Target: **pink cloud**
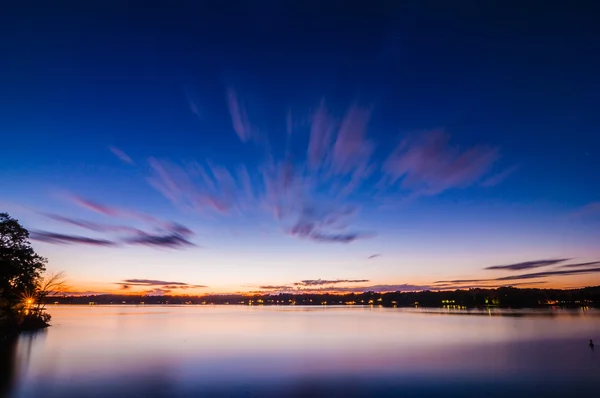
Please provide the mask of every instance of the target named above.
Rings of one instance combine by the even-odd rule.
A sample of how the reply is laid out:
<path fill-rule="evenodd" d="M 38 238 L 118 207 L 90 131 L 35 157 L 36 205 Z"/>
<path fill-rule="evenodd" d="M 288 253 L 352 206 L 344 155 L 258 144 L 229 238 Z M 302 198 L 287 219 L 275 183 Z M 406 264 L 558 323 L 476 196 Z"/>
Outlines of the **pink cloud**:
<path fill-rule="evenodd" d="M 405 139 L 395 150 L 384 165 L 383 170 L 392 183 L 399 181 L 402 188 L 412 191 L 415 195 L 434 195 L 453 188 L 465 188 L 473 184 L 487 174 L 498 157 L 498 153 L 496 149 L 483 146 L 476 146 L 463 151 L 449 145 L 449 136 L 441 131 L 434 131 L 413 139 Z"/>
<path fill-rule="evenodd" d="M 117 217 L 121 215 L 121 211 L 120 211 L 115 208 L 108 207 L 92 201 L 86 199 L 78 196 L 71 196 L 71 199 L 77 204 L 82 207 L 95 212 L 105 215 L 113 217 Z"/>
<path fill-rule="evenodd" d="M 120 149 L 110 145 L 109 149 L 114 155 L 122 161 L 131 165 L 135 164 L 133 160 L 123 151 Z"/>
<path fill-rule="evenodd" d="M 374 157 L 375 145 L 368 139 L 367 130 L 372 110 L 356 105 L 350 107 L 341 118 L 334 118 L 322 101 L 308 120 L 309 134 L 306 151 L 299 160 L 293 157 L 298 154 L 289 149 L 293 126 L 290 112 L 282 122 L 282 129 L 287 132 L 287 144 L 283 156 L 277 157 L 266 142 L 267 157 L 255 173 L 251 173 L 246 165 L 238 166 L 235 171 L 207 162 L 203 165 L 195 162 L 185 168 L 172 163 L 150 159 L 152 174 L 147 180 L 153 187 L 176 206 L 185 211 L 208 211 L 226 214 L 241 212 L 265 212 L 271 214 L 282 230 L 289 235 L 319 242 L 348 242 L 373 236 L 373 234 L 349 230 L 356 210 L 350 201 L 367 188 L 380 191 L 380 195 L 385 196 L 397 186 L 412 193 L 411 198 L 426 195 L 434 195 L 453 188 L 465 188 L 475 184 L 485 178 L 498 157 L 497 149 L 481 146 L 462 149 L 450 145 L 448 134 L 437 131 L 404 140 L 393 152 L 382 166 Z M 236 92 L 230 88 L 227 92 L 227 101 L 234 129 L 242 141 L 256 139 L 256 130 L 250 125 L 246 111 Z M 496 184 L 513 170 L 507 170 L 481 184 Z M 346 208 L 353 208 L 353 212 L 341 213 Z M 376 187 L 374 179 L 379 179 L 382 183 Z"/>
<path fill-rule="evenodd" d="M 235 131 L 242 142 L 246 142 L 254 139 L 256 134 L 248 118 L 247 112 L 244 106 L 239 101 L 237 93 L 232 87 L 227 90 L 227 101 L 234 131 Z"/>
<path fill-rule="evenodd" d="M 184 231 L 183 235 L 192 234 L 190 230 L 185 227 L 173 222 L 159 219 L 149 214 L 137 211 L 104 205 L 84 198 L 76 195 L 68 194 L 67 198 L 81 207 L 94 212 L 107 216 L 117 218 L 123 218 L 136 219 L 151 224 L 158 225 L 161 229 L 169 231 L 175 231 L 178 233 L 182 233 Z M 139 233 L 145 233 L 136 229 L 131 229 L 130 232 L 136 231 Z M 115 231 L 119 228 L 124 231 L 126 227 L 115 227 Z"/>
<path fill-rule="evenodd" d="M 248 173 L 241 171 L 239 183 L 229 170 L 223 167 L 209 164 L 210 175 L 202 165 L 195 163 L 186 170 L 178 165 L 150 158 L 150 164 L 153 174 L 148 179 L 148 183 L 176 206 L 185 211 L 192 211 L 215 210 L 221 213 L 228 213 L 248 199 L 246 195 L 250 177 Z"/>
<path fill-rule="evenodd" d="M 333 147 L 333 153 L 332 165 L 335 173 L 348 173 L 363 165 L 363 163 L 369 159 L 373 150 L 372 144 L 366 140 L 366 130 L 368 122 L 370 118 L 371 110 L 356 106 L 352 106 L 347 112 L 342 121 L 339 130 L 336 141 Z"/>
<path fill-rule="evenodd" d="M 144 232 L 136 228 L 127 226 L 117 225 L 110 225 L 97 223 L 84 220 L 76 219 L 63 216 L 56 214 L 48 213 L 44 213 L 45 216 L 56 221 L 62 222 L 62 223 L 97 232 L 115 232 L 120 233 L 139 234 L 143 234 Z"/>
<path fill-rule="evenodd" d="M 308 149 L 308 161 L 310 166 L 314 168 L 319 168 L 324 162 L 330 148 L 332 142 L 335 125 L 332 117 L 325 106 L 324 102 L 321 102 L 320 106 L 312 116 Z"/>

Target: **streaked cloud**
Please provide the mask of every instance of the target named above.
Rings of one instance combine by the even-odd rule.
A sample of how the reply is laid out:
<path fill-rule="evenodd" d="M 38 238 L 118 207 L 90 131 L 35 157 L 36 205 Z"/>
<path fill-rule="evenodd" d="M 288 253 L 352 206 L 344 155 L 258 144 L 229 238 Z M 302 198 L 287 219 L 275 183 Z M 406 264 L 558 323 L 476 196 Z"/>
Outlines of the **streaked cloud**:
<path fill-rule="evenodd" d="M 403 292 L 412 292 L 417 291 L 432 290 L 434 287 L 427 285 L 397 284 L 382 284 L 380 285 L 363 286 L 345 287 L 336 287 L 333 289 L 337 292 L 344 292 L 351 293 L 349 292 L 360 293 L 369 291 L 378 292 L 394 292 L 398 291 Z"/>
<path fill-rule="evenodd" d="M 412 192 L 413 196 L 434 195 L 452 188 L 466 188 L 485 178 L 499 157 L 497 149 L 486 146 L 475 146 L 464 149 L 451 145 L 449 135 L 441 131 L 437 131 L 414 135 L 404 140 L 382 164 L 380 156 L 374 157 L 376 146 L 367 136 L 372 109 L 355 103 L 339 114 L 331 113 L 323 100 L 306 119 L 309 137 L 305 152 L 290 149 L 293 125 L 290 111 L 282 119 L 281 132 L 286 132 L 286 148 L 283 154 L 277 154 L 266 138 L 259 140 L 256 127 L 250 123 L 246 109 L 237 91 L 230 87 L 227 91 L 227 102 L 234 130 L 243 142 L 253 140 L 260 144 L 266 155 L 254 168 L 242 163 L 232 167 L 222 167 L 207 160 L 180 165 L 176 162 L 149 158 L 150 172 L 147 182 L 182 212 L 213 213 L 217 216 L 244 214 L 271 214 L 282 231 L 287 235 L 320 243 L 348 243 L 375 236 L 376 231 L 360 231 L 353 227 L 353 221 L 360 208 L 357 204 L 364 203 L 364 188 L 385 196 L 387 192 L 397 192 L 398 188 Z M 80 203 L 101 212 L 111 209 L 99 208 L 92 203 Z"/>
<path fill-rule="evenodd" d="M 246 108 L 239 100 L 237 92 L 231 87 L 227 91 L 227 103 L 232 122 L 233 128 L 236 133 L 242 142 L 246 142 L 256 138 L 256 130 L 251 124 L 249 120 Z"/>
<path fill-rule="evenodd" d="M 70 198 L 73 202 L 81 207 L 94 212 L 105 215 L 105 216 L 116 217 L 123 215 L 123 212 L 116 208 L 111 207 L 103 205 L 79 196 L 71 195 Z"/>
<path fill-rule="evenodd" d="M 408 191 L 417 196 L 424 196 L 435 195 L 450 189 L 466 188 L 472 185 L 486 175 L 499 157 L 498 150 L 487 146 L 475 146 L 463 150 L 450 144 L 450 137 L 447 133 L 438 130 L 405 139 L 398 146 L 387 160 L 383 169 L 390 184 L 398 183 L 401 188 Z"/>
<path fill-rule="evenodd" d="M 367 279 L 307 279 L 291 283 L 280 285 L 263 285 L 259 286 L 259 289 L 268 291 L 291 292 L 308 292 L 324 290 L 338 290 L 339 285 L 351 283 L 365 283 L 370 281 Z"/>
<path fill-rule="evenodd" d="M 144 234 L 127 238 L 124 241 L 129 244 L 136 244 L 154 247 L 171 248 L 182 248 L 188 246 L 196 246 L 192 242 L 188 241 L 183 235 L 174 233 L 170 233 L 172 234 L 160 235 Z"/>
<path fill-rule="evenodd" d="M 507 281 L 531 279 L 544 278 L 551 276 L 567 276 L 581 274 L 589 274 L 600 273 L 600 267 L 596 267 L 592 268 L 563 270 L 544 271 L 540 272 L 508 276 L 488 279 L 474 279 L 452 280 L 440 281 L 434 282 L 435 284 L 452 283 L 475 283 L 488 282 Z M 598 265 L 600 262 L 593 262 L 588 265 Z"/>
<path fill-rule="evenodd" d="M 497 186 L 509 177 L 513 173 L 518 170 L 518 166 L 513 166 L 506 169 L 496 174 L 490 176 L 483 180 L 480 184 L 483 187 L 490 187 Z"/>
<path fill-rule="evenodd" d="M 47 217 L 53 220 L 58 221 L 62 223 L 97 232 L 114 232 L 121 233 L 140 234 L 144 232 L 136 228 L 126 226 L 118 225 L 111 225 L 96 223 L 84 220 L 67 217 L 56 214 L 50 213 L 42 213 Z"/>
<path fill-rule="evenodd" d="M 293 286 L 279 285 L 263 285 L 258 287 L 260 288 L 259 289 L 264 290 L 268 290 L 287 291 L 292 290 L 295 288 Z"/>
<path fill-rule="evenodd" d="M 228 214 L 235 208 L 239 207 L 239 202 L 247 200 L 251 192 L 251 178 L 247 171 L 240 171 L 239 179 L 243 182 L 240 184 L 229 170 L 223 167 L 209 165 L 205 166 L 199 163 L 194 163 L 185 168 L 170 162 L 150 158 L 149 162 L 152 172 L 147 182 L 154 188 L 177 207 L 184 211 L 215 211 L 222 214 Z"/>
<path fill-rule="evenodd" d="M 373 236 L 373 234 L 354 232 L 338 232 L 337 230 L 346 229 L 350 218 L 354 215 L 356 209 L 352 207 L 331 208 L 314 206 L 303 206 L 302 210 L 298 214 L 296 223 L 289 230 L 290 235 L 309 239 L 317 242 L 336 243 L 348 243 L 358 239 L 368 238 Z"/>
<path fill-rule="evenodd" d="M 586 267 L 592 265 L 600 264 L 600 262 L 586 262 L 582 263 L 568 264 L 560 266 L 559 268 L 579 268 Z"/>
<path fill-rule="evenodd" d="M 162 286 L 169 289 L 173 289 L 190 287 L 194 287 L 203 288 L 208 286 L 202 285 L 198 285 L 175 281 L 171 281 L 148 279 L 126 279 L 118 284 L 124 284 L 130 286 Z"/>
<path fill-rule="evenodd" d="M 114 292 L 104 291 L 93 291 L 89 290 L 83 291 L 71 290 L 67 290 L 66 291 L 62 291 L 56 292 L 53 296 L 87 296 L 104 295 L 111 294 Z"/>
<path fill-rule="evenodd" d="M 580 218 L 600 216 L 600 202 L 592 202 L 578 209 L 571 213 L 571 216 L 575 218 Z"/>
<path fill-rule="evenodd" d="M 190 99 L 188 99 L 188 104 L 190 111 L 194 114 L 199 118 L 202 118 L 202 114 L 200 109 L 196 102 Z"/>
<path fill-rule="evenodd" d="M 512 271 L 520 270 L 531 269 L 553 265 L 570 260 L 568 257 L 563 259 L 552 259 L 538 260 L 518 263 L 506 265 L 501 265 L 491 266 L 484 268 L 487 270 L 514 270 Z"/>
<path fill-rule="evenodd" d="M 66 199 L 84 209 L 109 217 L 124 219 L 135 219 L 149 224 L 154 225 L 166 230 L 170 230 L 174 228 L 180 228 L 181 226 L 173 222 L 160 219 L 152 215 L 142 212 L 125 208 L 103 204 L 83 197 L 78 195 L 70 194 L 65 195 Z"/>
<path fill-rule="evenodd" d="M 119 245 L 118 243 L 110 240 L 92 238 L 76 235 L 69 235 L 63 234 L 44 231 L 32 231 L 30 234 L 30 238 L 37 241 L 54 244 L 81 244 L 86 245 L 110 247 Z"/>
<path fill-rule="evenodd" d="M 375 254 L 368 256 L 367 259 L 373 259 L 381 256 L 381 254 Z"/>
<path fill-rule="evenodd" d="M 349 243 L 354 241 L 358 239 L 368 239 L 376 235 L 373 233 L 358 233 L 336 234 L 314 233 L 308 236 L 312 240 L 317 242 L 330 243 Z"/>
<path fill-rule="evenodd" d="M 135 164 L 131 157 L 126 154 L 125 152 L 118 148 L 110 145 L 109 149 L 117 158 L 126 163 L 133 165 Z"/>
<path fill-rule="evenodd" d="M 343 279 L 327 280 L 318 279 L 314 280 L 301 280 L 303 281 L 293 283 L 293 285 L 298 286 L 315 286 L 332 285 L 344 283 L 358 283 L 369 282 L 369 279 Z"/>
<path fill-rule="evenodd" d="M 135 227 L 105 224 L 67 217 L 51 213 L 41 213 L 51 219 L 69 225 L 97 232 L 117 234 L 109 239 L 101 239 L 89 238 L 76 235 L 67 235 L 48 232 L 38 232 L 33 235 L 33 239 L 55 244 L 85 244 L 102 246 L 137 245 L 175 249 L 196 245 L 187 239 L 195 234 L 187 227 L 175 222 L 160 220 L 150 215 L 106 206 L 84 199 L 77 197 L 76 202 L 87 208 L 104 215 L 112 217 L 125 216 L 143 220 L 152 226 L 155 232 L 147 232 Z"/>

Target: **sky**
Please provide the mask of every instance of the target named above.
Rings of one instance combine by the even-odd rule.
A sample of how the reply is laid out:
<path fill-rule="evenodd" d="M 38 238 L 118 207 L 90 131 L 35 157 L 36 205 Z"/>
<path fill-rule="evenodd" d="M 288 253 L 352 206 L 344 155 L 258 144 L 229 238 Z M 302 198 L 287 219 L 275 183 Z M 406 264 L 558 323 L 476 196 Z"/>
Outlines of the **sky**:
<path fill-rule="evenodd" d="M 70 292 L 173 294 L 303 291 L 402 291 L 482 286 L 511 286 L 569 288 L 600 284 L 600 145 L 598 105 L 600 58 L 598 7 L 593 3 L 504 2 L 378 1 L 358 5 L 339 1 L 241 1 L 231 4 L 209 1 L 181 1 L 163 5 L 74 2 L 34 7 L 13 3 L 0 18 L 0 87 L 0 207 L 30 230 L 34 249 L 49 259 L 48 272 L 64 271 Z"/>

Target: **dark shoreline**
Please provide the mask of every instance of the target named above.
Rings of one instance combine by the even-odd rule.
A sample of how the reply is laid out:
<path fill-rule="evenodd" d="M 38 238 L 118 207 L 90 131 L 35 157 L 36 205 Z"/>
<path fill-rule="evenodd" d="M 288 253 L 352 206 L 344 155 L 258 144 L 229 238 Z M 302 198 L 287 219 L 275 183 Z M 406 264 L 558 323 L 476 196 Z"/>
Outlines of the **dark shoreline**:
<path fill-rule="evenodd" d="M 306 306 L 339 305 L 355 306 L 368 305 L 397 308 L 408 308 L 412 307 L 458 309 L 517 308 L 537 308 L 560 307 L 571 308 L 600 307 L 600 286 L 569 290 L 549 289 L 524 289 L 509 287 L 494 289 L 477 289 L 446 291 L 396 292 L 381 293 L 373 292 L 349 293 L 342 294 L 324 293 L 232 294 L 192 296 L 179 296 L 119 295 L 112 294 L 77 296 L 56 296 L 50 299 L 51 303 L 60 304 L 101 305 L 111 304 L 128 305 L 138 305 L 142 304 L 153 305 L 171 304 L 178 305 L 251 305 L 278 306 L 299 305 Z"/>

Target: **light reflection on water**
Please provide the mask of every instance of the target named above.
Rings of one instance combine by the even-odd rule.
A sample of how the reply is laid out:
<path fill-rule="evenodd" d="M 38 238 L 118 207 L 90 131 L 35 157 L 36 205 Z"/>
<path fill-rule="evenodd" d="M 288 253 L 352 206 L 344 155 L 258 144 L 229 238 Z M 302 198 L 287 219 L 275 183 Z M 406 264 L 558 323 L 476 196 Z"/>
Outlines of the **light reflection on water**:
<path fill-rule="evenodd" d="M 550 396 L 600 391 L 600 344 L 594 353 L 587 345 L 589 339 L 600 341 L 600 310 L 504 310 L 464 311 L 437 309 L 388 309 L 373 307 L 119 306 L 52 306 L 53 326 L 42 333 L 21 336 L 13 353 L 11 397 L 88 397 L 123 396 L 157 397 L 218 396 L 386 396 L 433 394 L 479 396 L 484 393 L 488 396 L 544 394 Z"/>

